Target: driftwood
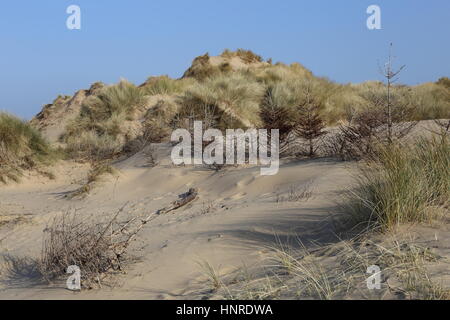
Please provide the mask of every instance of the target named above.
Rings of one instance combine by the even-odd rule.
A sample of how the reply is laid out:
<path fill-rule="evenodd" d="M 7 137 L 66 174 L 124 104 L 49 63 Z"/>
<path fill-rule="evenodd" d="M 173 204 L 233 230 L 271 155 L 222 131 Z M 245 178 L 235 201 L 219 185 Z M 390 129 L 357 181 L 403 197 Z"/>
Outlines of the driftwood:
<path fill-rule="evenodd" d="M 190 188 L 186 193 L 179 195 L 180 199 L 175 201 L 168 207 L 161 209 L 156 212 L 158 214 L 164 214 L 175 210 L 191 202 L 197 198 L 198 194 L 198 190 L 194 188 Z"/>

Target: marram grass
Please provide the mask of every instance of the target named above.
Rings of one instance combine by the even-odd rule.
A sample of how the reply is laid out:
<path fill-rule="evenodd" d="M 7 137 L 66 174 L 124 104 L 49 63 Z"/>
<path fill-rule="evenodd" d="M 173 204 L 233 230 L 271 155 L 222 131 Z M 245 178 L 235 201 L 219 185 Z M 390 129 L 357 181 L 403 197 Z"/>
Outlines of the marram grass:
<path fill-rule="evenodd" d="M 412 146 L 392 146 L 384 147 L 376 161 L 359 169 L 356 189 L 349 193 L 348 206 L 347 208 L 358 221 L 367 222 L 371 225 L 375 224 L 380 229 L 387 230 L 404 223 L 413 223 L 428 222 L 440 215 L 448 213 L 448 205 L 450 181 L 450 148 L 448 137 L 434 138 L 430 140 L 421 139 Z"/>

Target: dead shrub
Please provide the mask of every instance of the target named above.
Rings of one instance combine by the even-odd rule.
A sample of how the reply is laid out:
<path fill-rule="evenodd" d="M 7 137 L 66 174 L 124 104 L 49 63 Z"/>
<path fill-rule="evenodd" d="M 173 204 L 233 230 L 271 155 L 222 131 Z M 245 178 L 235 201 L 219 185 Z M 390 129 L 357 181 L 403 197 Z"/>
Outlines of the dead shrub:
<path fill-rule="evenodd" d="M 343 160 L 348 160 L 344 151 L 345 149 L 345 140 L 343 134 L 340 132 L 332 132 L 334 133 L 330 133 L 324 137 L 322 147 L 322 151 L 324 155 L 324 156 L 329 157 L 335 158 Z"/>
<path fill-rule="evenodd" d="M 46 281 L 50 282 L 55 279 L 64 274 L 68 266 L 75 265 L 79 267 L 81 271 L 81 279 L 83 287 L 90 288 L 98 284 L 107 272 L 116 270 L 120 270 L 120 265 L 122 261 L 122 257 L 116 254 L 115 249 L 116 240 L 113 234 L 113 225 L 119 212 L 104 223 L 89 219 L 82 219 L 76 212 L 63 214 L 55 217 L 44 231 L 44 236 L 41 256 L 38 262 L 39 272 Z"/>
<path fill-rule="evenodd" d="M 372 159 L 376 156 L 376 151 L 379 145 L 386 145 L 399 141 L 409 134 L 409 133 L 418 122 L 404 122 L 404 119 L 408 119 L 411 109 L 398 107 L 391 111 L 391 115 L 392 121 L 390 130 L 388 124 L 389 118 L 382 106 L 382 102 L 379 102 L 355 115 L 351 122 L 347 125 L 340 125 L 340 138 L 342 141 L 342 151 L 344 158 L 348 160 L 352 159 L 357 160 L 365 158 Z"/>
<path fill-rule="evenodd" d="M 340 128 L 341 131 L 339 137 L 341 139 L 341 149 L 340 151 L 345 159 L 356 159 L 356 160 L 367 157 L 372 158 L 376 149 L 376 145 L 382 140 L 382 135 L 385 128 L 383 128 L 384 123 L 382 113 L 380 110 L 368 110 L 368 111 L 361 113 L 354 118 L 352 123 L 348 125 L 342 125 Z"/>

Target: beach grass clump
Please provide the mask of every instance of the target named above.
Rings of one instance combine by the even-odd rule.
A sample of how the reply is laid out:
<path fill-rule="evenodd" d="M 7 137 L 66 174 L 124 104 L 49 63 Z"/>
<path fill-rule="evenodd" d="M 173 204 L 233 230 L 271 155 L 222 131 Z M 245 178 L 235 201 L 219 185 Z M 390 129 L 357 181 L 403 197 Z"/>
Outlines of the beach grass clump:
<path fill-rule="evenodd" d="M 42 136 L 39 132 L 26 122 L 14 116 L 7 113 L 1 112 L 0 115 L 0 182 L 5 183 L 10 180 L 19 181 L 22 170 L 27 170 L 34 169 L 42 165 L 46 165 L 58 158 L 58 154 Z"/>
<path fill-rule="evenodd" d="M 405 223 L 412 223 L 429 222 L 448 210 L 450 194 L 450 173 L 448 169 L 450 165 L 450 148 L 448 137 L 433 138 L 429 140 L 420 140 L 412 146 L 401 146 L 393 145 L 384 147 L 380 152 L 377 160 L 361 167 L 357 176 L 357 182 L 356 189 L 350 192 L 348 208 L 356 220 L 384 230 L 388 230 Z"/>
<path fill-rule="evenodd" d="M 105 87 L 97 94 L 89 97 L 82 105 L 81 116 L 86 117 L 95 122 L 103 121 L 117 114 L 125 114 L 129 115 L 133 113 L 133 111 L 144 103 L 144 93 L 137 87 L 133 84 L 125 80 L 121 80 L 118 84 Z"/>
<path fill-rule="evenodd" d="M 114 138 L 114 136 L 107 134 L 99 134 L 93 130 L 81 132 L 79 135 L 70 135 L 65 139 L 66 145 L 66 151 L 70 158 L 88 161 L 100 161 L 100 160 L 112 158 L 122 150 L 122 145 L 121 141 Z"/>
<path fill-rule="evenodd" d="M 192 118 L 198 120 L 204 120 L 208 117 L 218 129 L 254 126 L 260 124 L 259 112 L 260 106 L 259 104 L 264 93 L 264 86 L 241 73 L 236 73 L 228 76 L 224 75 L 208 79 L 201 83 L 198 83 L 189 88 L 180 99 L 180 110 L 178 116 L 180 118 Z"/>
<path fill-rule="evenodd" d="M 128 120 L 132 120 L 134 113 L 144 105 L 145 101 L 145 96 L 142 90 L 126 80 L 121 80 L 118 84 L 102 88 L 96 95 L 89 96 L 82 105 L 79 116 L 77 117 L 66 126 L 65 132 L 61 138 L 66 144 L 68 153 L 71 157 L 76 158 L 95 160 L 102 160 L 110 158 L 119 153 L 124 143 L 124 137 L 126 129 L 124 125 Z"/>

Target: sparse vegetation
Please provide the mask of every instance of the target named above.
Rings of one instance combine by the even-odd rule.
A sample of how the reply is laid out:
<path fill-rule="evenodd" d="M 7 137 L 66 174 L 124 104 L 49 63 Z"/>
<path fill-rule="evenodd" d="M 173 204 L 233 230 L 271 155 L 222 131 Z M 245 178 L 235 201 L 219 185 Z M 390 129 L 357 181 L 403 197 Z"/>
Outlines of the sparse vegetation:
<path fill-rule="evenodd" d="M 202 203 L 202 207 L 200 211 L 200 214 L 205 215 L 203 214 L 207 214 L 215 210 L 216 208 L 216 204 L 212 201 L 207 201 L 209 202 L 204 202 Z"/>
<path fill-rule="evenodd" d="M 220 276 L 217 270 L 207 261 L 198 261 L 197 263 L 200 268 L 205 276 L 206 276 L 210 284 L 212 290 L 217 290 L 222 286 L 222 282 L 220 278 Z"/>
<path fill-rule="evenodd" d="M 276 201 L 277 202 L 295 202 L 306 201 L 311 198 L 313 193 L 312 189 L 313 181 L 309 181 L 303 185 L 299 184 L 293 185 L 290 186 L 286 195 L 281 194 L 277 194 Z"/>
<path fill-rule="evenodd" d="M 58 95 L 58 97 L 50 104 L 44 105 L 44 106 L 41 111 L 34 118 L 41 121 L 44 120 L 49 116 L 56 110 L 60 108 L 72 98 L 71 96 L 65 95 Z"/>
<path fill-rule="evenodd" d="M 313 250 L 307 248 L 300 243 L 300 248 L 281 245 L 272 249 L 269 261 L 264 267 L 257 266 L 251 271 L 245 267 L 234 273 L 217 277 L 217 273 L 213 272 L 214 278 L 221 283 L 213 293 L 213 298 L 219 298 L 252 300 L 259 299 L 269 300 L 274 299 L 318 299 L 322 300 L 339 299 L 422 299 L 445 300 L 450 298 L 450 291 L 430 276 L 426 266 L 439 260 L 440 256 L 436 255 L 428 248 L 403 240 L 391 239 L 384 241 L 364 239 L 353 239 L 321 247 Z M 379 266 L 382 272 L 380 290 L 367 290 L 367 268 L 374 265 Z M 211 274 L 211 270 L 207 269 L 206 273 Z"/>
<path fill-rule="evenodd" d="M 152 146 L 150 145 L 143 149 L 143 153 L 145 157 L 146 161 L 146 166 L 151 168 L 156 166 L 157 164 L 158 166 L 158 161 L 157 157 L 155 153 L 155 148 Z"/>
<path fill-rule="evenodd" d="M 68 198 L 81 198 L 87 196 L 93 188 L 95 184 L 99 182 L 102 177 L 107 174 L 113 175 L 117 173 L 117 170 L 113 167 L 107 162 L 103 161 L 104 162 L 95 162 L 92 166 L 91 170 L 88 173 L 86 181 L 82 186 L 69 194 L 68 193 Z"/>
<path fill-rule="evenodd" d="M 25 257 L 21 258 L 10 256 L 2 256 L 1 273 L 7 277 L 16 278 L 32 277 L 36 283 L 46 282 L 51 283 L 57 280 L 61 280 L 69 266 L 78 266 L 81 270 L 81 284 L 84 289 L 98 288 L 108 283 L 107 279 L 110 274 L 120 272 L 125 259 L 126 237 L 121 233 L 127 225 L 127 220 L 119 222 L 119 216 L 123 211 L 123 207 L 114 214 L 100 217 L 80 217 L 76 211 L 70 212 L 55 216 L 48 224 L 44 230 L 41 254 L 38 258 Z"/>
<path fill-rule="evenodd" d="M 434 121 L 437 126 L 438 126 L 438 130 L 436 131 L 432 131 L 436 134 L 442 136 L 447 136 L 450 130 L 450 120 L 446 120 L 436 119 Z"/>

